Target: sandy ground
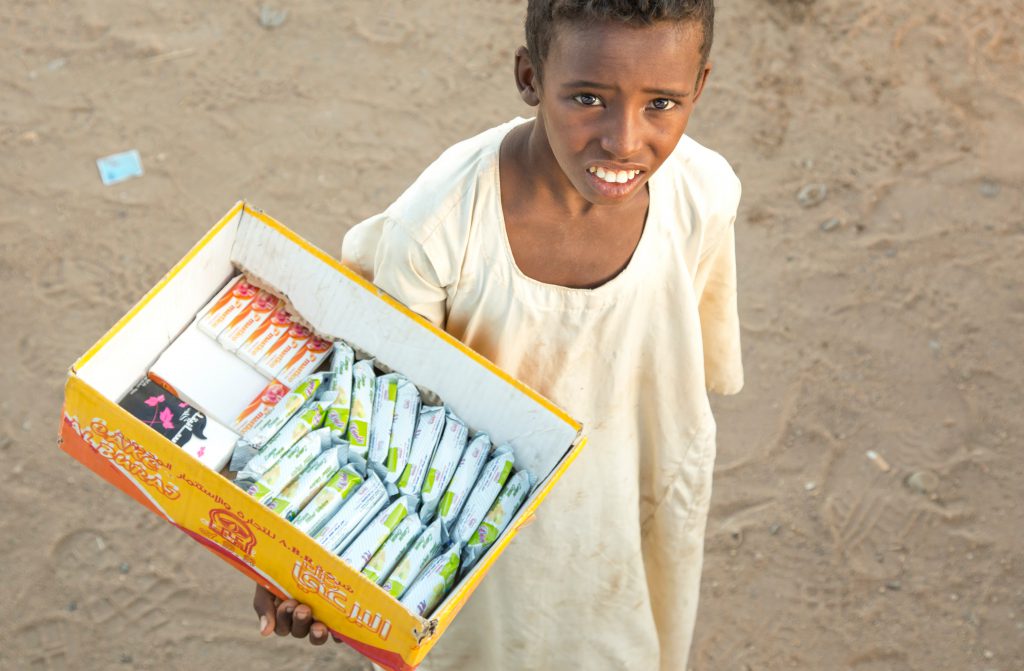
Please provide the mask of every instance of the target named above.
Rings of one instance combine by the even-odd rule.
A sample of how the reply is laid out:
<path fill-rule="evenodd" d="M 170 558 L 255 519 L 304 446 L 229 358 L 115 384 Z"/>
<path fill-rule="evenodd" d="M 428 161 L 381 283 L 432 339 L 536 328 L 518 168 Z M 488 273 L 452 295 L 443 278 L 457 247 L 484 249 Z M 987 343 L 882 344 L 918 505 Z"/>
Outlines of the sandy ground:
<path fill-rule="evenodd" d="M 716 400 L 720 440 L 701 612 L 690 667 L 695 670 L 852 669 L 859 671 L 1024 669 L 1024 467 L 1021 456 L 1024 305 L 1024 2 L 722 0 L 710 87 L 691 124 L 691 134 L 730 158 L 746 186 L 738 225 L 743 335 L 749 385 L 739 397 Z M 0 269 L 7 316 L 0 347 L 5 372 L 0 417 L 0 567 L 0 669 L 364 668 L 359 659 L 337 646 L 315 649 L 287 640 L 259 641 L 248 581 L 56 449 L 65 368 L 111 325 L 239 198 L 247 198 L 332 253 L 349 225 L 383 208 L 448 144 L 526 110 L 511 83 L 511 52 L 521 41 L 522 2 L 278 0 L 289 17 L 274 31 L 260 27 L 257 2 L 6 0 L 0 20 Z M 93 160 L 133 147 L 140 150 L 147 174 L 118 186 L 102 187 Z M 797 196 L 813 183 L 828 189 L 817 205 Z"/>

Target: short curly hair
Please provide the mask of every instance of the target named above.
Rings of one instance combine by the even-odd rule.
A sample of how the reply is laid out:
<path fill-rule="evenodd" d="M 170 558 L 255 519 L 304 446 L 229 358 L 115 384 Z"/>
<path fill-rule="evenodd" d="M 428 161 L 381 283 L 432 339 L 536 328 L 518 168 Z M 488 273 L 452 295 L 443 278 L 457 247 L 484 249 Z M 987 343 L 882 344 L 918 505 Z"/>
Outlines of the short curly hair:
<path fill-rule="evenodd" d="M 702 30 L 702 42 L 700 47 L 702 66 L 707 62 L 713 40 L 714 0 L 529 0 L 525 24 L 526 44 L 534 66 L 540 74 L 543 62 L 547 55 L 554 32 L 554 25 L 560 21 L 578 22 L 620 21 L 634 26 L 647 26 L 664 21 L 700 23 Z"/>

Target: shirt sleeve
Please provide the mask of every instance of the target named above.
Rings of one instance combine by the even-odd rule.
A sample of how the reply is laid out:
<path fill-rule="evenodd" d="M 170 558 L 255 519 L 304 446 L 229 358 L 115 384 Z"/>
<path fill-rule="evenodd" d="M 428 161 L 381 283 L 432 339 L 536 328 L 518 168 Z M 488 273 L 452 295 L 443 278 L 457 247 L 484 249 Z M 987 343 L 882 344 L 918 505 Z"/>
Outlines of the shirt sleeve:
<path fill-rule="evenodd" d="M 744 382 L 740 342 L 740 331 L 738 314 L 735 242 L 735 214 L 728 225 L 699 259 L 695 281 L 703 343 L 706 386 L 709 391 L 722 394 L 733 394 L 739 392 Z"/>
<path fill-rule="evenodd" d="M 359 273 L 406 306 L 441 328 L 445 327 L 447 293 L 440 280 L 435 268 L 423 247 L 398 224 L 385 213 L 371 218 L 359 224 L 347 233 L 342 243 L 342 259 L 345 264 Z"/>

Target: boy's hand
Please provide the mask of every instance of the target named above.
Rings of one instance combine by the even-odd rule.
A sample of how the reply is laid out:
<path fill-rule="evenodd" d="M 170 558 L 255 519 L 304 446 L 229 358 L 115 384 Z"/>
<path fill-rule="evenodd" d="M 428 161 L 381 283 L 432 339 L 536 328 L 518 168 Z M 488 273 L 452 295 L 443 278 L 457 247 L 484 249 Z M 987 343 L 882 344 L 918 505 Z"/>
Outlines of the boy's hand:
<path fill-rule="evenodd" d="M 293 599 L 281 601 L 262 585 L 257 585 L 253 602 L 253 606 L 259 618 L 261 636 L 269 636 L 272 632 L 280 636 L 292 635 L 297 638 L 304 638 L 308 636 L 311 645 L 323 645 L 328 639 L 328 630 L 325 624 L 313 619 L 311 609 Z"/>

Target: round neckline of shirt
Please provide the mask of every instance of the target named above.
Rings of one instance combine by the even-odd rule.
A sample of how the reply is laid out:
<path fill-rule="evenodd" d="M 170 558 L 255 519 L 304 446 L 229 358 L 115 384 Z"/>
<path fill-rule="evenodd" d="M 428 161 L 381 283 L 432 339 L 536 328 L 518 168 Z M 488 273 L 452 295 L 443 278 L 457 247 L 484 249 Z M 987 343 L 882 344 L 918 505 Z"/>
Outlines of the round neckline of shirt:
<path fill-rule="evenodd" d="M 649 244 L 648 240 L 654 236 L 652 230 L 657 220 L 655 203 L 657 194 L 661 193 L 660 188 L 656 188 L 654 183 L 659 174 L 657 172 L 647 181 L 649 202 L 648 208 L 641 236 L 626 266 L 615 276 L 606 282 L 594 288 L 572 287 L 544 282 L 526 275 L 519 267 L 515 259 L 508 236 L 501 195 L 500 172 L 500 146 L 508 132 L 520 124 L 530 120 L 519 118 L 511 123 L 495 144 L 492 153 L 493 168 L 491 172 L 496 198 L 497 221 L 499 225 L 501 241 L 508 262 L 517 278 L 539 288 L 563 293 L 587 296 L 599 296 L 614 292 L 618 287 L 627 285 L 633 275 L 639 273 L 635 268 L 643 263 L 640 258 Z"/>

